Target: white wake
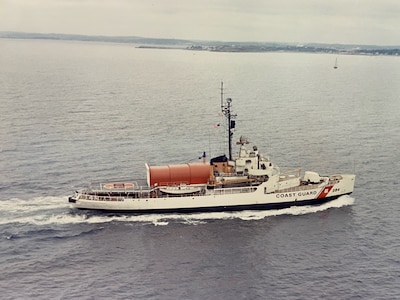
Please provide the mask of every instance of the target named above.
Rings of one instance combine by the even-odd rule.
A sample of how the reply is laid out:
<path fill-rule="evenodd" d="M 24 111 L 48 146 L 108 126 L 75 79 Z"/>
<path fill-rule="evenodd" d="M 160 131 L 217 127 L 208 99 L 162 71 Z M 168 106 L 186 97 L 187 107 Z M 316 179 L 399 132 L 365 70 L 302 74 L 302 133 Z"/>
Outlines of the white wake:
<path fill-rule="evenodd" d="M 319 206 L 299 206 L 276 210 L 254 211 L 226 212 L 197 213 L 191 214 L 145 214 L 141 215 L 125 214 L 99 214 L 73 210 L 67 202 L 67 197 L 37 197 L 30 200 L 13 199 L 7 200 L 0 200 L 0 225 L 16 223 L 23 224 L 31 224 L 40 226 L 45 225 L 54 225 L 83 224 L 81 223 L 91 224 L 117 222 L 135 222 L 151 224 L 158 226 L 163 226 L 167 225 L 171 222 L 176 222 L 189 225 L 197 225 L 206 223 L 210 220 L 219 220 L 238 219 L 247 221 L 264 219 L 270 217 L 285 215 L 301 215 L 314 213 L 326 210 L 332 208 L 338 208 L 348 206 L 354 204 L 354 198 L 347 196 L 342 197 Z"/>

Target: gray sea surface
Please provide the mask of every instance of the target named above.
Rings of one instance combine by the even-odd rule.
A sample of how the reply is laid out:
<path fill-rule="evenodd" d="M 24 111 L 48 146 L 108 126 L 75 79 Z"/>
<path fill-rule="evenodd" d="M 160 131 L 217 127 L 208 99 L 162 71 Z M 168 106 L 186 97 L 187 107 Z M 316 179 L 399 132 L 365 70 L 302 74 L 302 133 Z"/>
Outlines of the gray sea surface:
<path fill-rule="evenodd" d="M 399 195 L 400 123 L 400 58 L 391 56 L 335 56 L 327 54 L 261 53 L 219 53 L 202 51 L 139 49 L 132 45 L 86 42 L 0 39 L 0 299 L 400 299 L 400 199 Z M 135 215 L 75 211 L 69 207 L 67 197 L 93 179 L 145 177 L 145 163 L 156 165 L 197 161 L 204 150 L 209 158 L 226 152 L 226 135 L 220 114 L 220 81 L 224 81 L 224 97 L 232 97 L 237 123 L 234 139 L 244 135 L 278 166 L 301 166 L 305 170 L 313 170 L 323 174 L 356 172 L 357 176 L 354 193 L 318 207 L 296 207 L 280 210 L 225 213 Z M 336 58 L 340 68 L 332 69 Z"/>

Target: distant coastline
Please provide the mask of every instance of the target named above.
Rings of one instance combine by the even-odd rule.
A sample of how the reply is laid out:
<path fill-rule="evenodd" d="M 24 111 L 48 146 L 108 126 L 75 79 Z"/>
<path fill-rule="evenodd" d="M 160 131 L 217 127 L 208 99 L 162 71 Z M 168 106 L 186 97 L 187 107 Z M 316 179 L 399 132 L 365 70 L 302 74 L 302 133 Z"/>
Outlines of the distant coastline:
<path fill-rule="evenodd" d="M 134 44 L 137 48 L 166 49 L 178 49 L 194 51 L 229 52 L 284 52 L 307 53 L 325 53 L 336 54 L 359 55 L 383 55 L 400 56 L 400 46 L 353 45 L 339 44 L 332 44 L 310 43 L 303 44 L 287 43 L 259 42 L 236 42 L 186 40 L 180 39 L 172 39 L 150 38 L 131 36 L 99 36 L 49 33 L 47 34 L 39 33 L 8 32 L 0 32 L 0 38 L 15 39 L 61 40 L 80 41 L 115 43 L 125 43 Z"/>

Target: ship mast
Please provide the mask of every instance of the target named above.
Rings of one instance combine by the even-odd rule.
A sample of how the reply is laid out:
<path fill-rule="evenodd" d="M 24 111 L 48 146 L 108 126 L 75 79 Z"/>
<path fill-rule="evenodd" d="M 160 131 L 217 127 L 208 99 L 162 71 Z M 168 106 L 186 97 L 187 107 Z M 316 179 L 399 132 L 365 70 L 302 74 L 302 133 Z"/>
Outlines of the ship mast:
<path fill-rule="evenodd" d="M 235 127 L 235 119 L 237 115 L 231 113 L 231 106 L 232 100 L 231 98 L 227 98 L 225 103 L 224 105 L 223 98 L 223 82 L 221 82 L 221 112 L 223 113 L 227 120 L 228 136 L 228 142 L 229 160 L 232 160 L 232 143 L 233 131 Z"/>

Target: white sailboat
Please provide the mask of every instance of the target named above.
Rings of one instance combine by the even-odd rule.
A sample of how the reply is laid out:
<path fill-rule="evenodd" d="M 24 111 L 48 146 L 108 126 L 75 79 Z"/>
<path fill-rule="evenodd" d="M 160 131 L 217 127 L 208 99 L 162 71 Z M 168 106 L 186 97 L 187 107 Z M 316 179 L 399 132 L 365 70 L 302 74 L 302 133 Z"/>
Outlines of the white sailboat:
<path fill-rule="evenodd" d="M 338 60 L 336 57 L 334 67 L 332 68 L 337 69 L 338 67 Z"/>

